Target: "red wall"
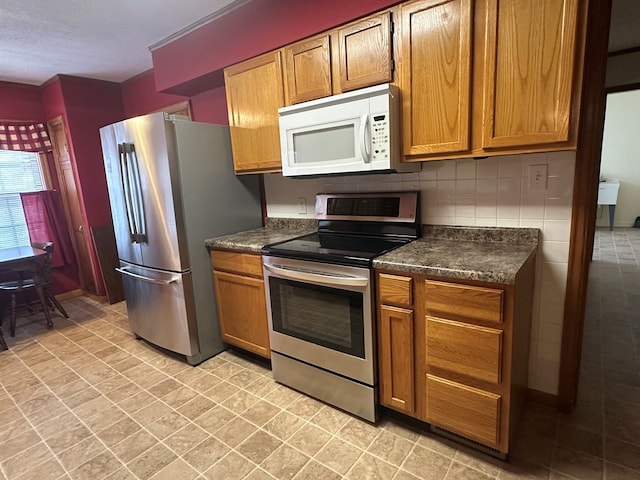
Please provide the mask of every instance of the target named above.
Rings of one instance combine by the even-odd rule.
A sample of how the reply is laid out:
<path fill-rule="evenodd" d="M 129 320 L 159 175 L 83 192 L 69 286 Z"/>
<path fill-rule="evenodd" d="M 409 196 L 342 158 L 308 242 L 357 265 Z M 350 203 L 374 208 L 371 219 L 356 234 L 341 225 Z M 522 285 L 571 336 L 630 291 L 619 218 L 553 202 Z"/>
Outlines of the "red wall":
<path fill-rule="evenodd" d="M 61 76 L 61 82 L 66 110 L 69 137 L 73 145 L 76 170 L 81 187 L 87 221 L 90 226 L 103 225 L 111 221 L 108 193 L 99 133 L 99 128 L 125 118 L 119 84 L 73 77 Z"/>
<path fill-rule="evenodd" d="M 228 124 L 225 89 L 221 87 L 211 89 L 190 98 L 183 96 L 156 92 L 153 71 L 148 71 L 121 84 L 122 96 L 126 118 L 142 115 L 186 100 L 190 100 L 192 116 L 192 120 L 210 123 L 223 124 Z"/>
<path fill-rule="evenodd" d="M 6 120 L 36 121 L 40 122 L 45 120 L 46 116 L 44 111 L 40 94 L 40 87 L 12 83 L 0 82 L 0 119 Z"/>
<path fill-rule="evenodd" d="M 395 0 L 326 0 L 319 2 L 292 0 L 254 0 L 210 22 L 164 46 L 158 48 L 152 52 L 156 85 L 159 91 L 178 94 L 191 95 L 222 85 L 221 69 L 232 64 L 282 46 L 305 37 L 331 28 L 399 2 Z"/>
<path fill-rule="evenodd" d="M 65 124 L 74 171 L 78 182 L 78 195 L 81 201 L 81 208 L 88 227 L 104 225 L 111 222 L 111 216 L 99 134 L 99 128 L 125 118 L 120 86 L 114 83 L 61 75 L 46 83 L 41 89 L 42 104 L 48 121 L 61 115 Z M 95 272 L 100 271 L 90 234 L 86 231 L 85 240 L 92 257 Z M 97 294 L 104 294 L 104 289 L 100 275 L 96 279 Z"/>
<path fill-rule="evenodd" d="M 218 87 L 199 94 L 191 98 L 191 105 L 193 120 L 210 123 L 228 125 L 228 115 L 227 110 L 226 95 L 224 87 Z"/>
<path fill-rule="evenodd" d="M 175 104 L 185 101 L 188 97 L 157 92 L 155 82 L 153 71 L 151 70 L 132 78 L 121 84 L 122 101 L 124 106 L 125 118 L 129 118 L 145 114 Z"/>

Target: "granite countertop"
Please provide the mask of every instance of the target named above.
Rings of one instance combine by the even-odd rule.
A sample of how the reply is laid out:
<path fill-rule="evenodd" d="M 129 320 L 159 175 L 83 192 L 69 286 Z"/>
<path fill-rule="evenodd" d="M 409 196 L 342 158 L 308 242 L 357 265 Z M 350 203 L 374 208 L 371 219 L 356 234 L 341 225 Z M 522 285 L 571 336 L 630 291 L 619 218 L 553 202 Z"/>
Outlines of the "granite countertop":
<path fill-rule="evenodd" d="M 222 249 L 240 251 L 260 254 L 261 248 L 266 245 L 294 238 L 317 230 L 317 219 L 267 218 L 264 227 L 247 230 L 232 234 L 205 240 L 205 246 L 210 249 Z"/>
<path fill-rule="evenodd" d="M 537 251 L 539 231 L 534 228 L 449 227 L 441 226 L 424 226 L 422 238 L 374 259 L 374 268 L 435 276 L 456 279 L 473 280 L 507 285 L 514 284 L 518 272 L 528 259 Z"/>

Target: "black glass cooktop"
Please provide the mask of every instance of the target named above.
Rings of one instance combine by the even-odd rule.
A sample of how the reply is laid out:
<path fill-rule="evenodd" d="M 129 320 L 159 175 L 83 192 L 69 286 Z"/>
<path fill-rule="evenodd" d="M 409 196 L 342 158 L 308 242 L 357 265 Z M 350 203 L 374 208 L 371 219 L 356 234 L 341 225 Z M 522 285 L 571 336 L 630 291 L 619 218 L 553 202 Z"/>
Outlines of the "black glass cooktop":
<path fill-rule="evenodd" d="M 369 267 L 374 258 L 407 243 L 412 239 L 396 238 L 365 237 L 358 235 L 323 233 L 313 233 L 290 240 L 266 246 L 261 250 L 263 254 L 268 255 L 338 264 Z"/>

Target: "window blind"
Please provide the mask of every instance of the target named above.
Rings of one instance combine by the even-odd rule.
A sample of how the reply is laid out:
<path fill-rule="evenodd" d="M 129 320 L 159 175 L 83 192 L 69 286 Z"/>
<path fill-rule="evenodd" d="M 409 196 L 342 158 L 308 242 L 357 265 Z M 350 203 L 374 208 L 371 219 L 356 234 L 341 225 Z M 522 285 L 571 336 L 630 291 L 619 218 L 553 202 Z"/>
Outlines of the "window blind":
<path fill-rule="evenodd" d="M 0 248 L 24 245 L 29 245 L 30 241 L 19 192 L 42 191 L 45 187 L 38 153 L 6 150 L 0 150 Z"/>

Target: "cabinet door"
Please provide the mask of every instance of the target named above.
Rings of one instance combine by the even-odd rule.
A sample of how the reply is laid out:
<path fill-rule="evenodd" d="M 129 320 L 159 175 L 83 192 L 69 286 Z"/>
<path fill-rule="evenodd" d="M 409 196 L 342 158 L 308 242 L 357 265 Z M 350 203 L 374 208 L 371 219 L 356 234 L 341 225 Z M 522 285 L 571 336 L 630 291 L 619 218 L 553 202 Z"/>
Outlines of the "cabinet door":
<path fill-rule="evenodd" d="M 285 79 L 287 95 L 287 104 L 293 104 L 323 97 L 330 96 L 332 91 L 330 64 L 329 35 L 323 35 L 290 45 L 284 48 L 285 66 Z"/>
<path fill-rule="evenodd" d="M 578 15 L 578 0 L 500 0 L 495 2 L 488 2 L 487 34 L 485 56 L 485 91 L 483 148 L 494 148 L 564 142 L 569 141 L 569 129 Z"/>
<path fill-rule="evenodd" d="M 348 25 L 338 30 L 338 37 L 339 85 L 336 93 L 344 92 L 356 89 L 392 81 L 392 49 L 390 12 L 384 12 Z"/>
<path fill-rule="evenodd" d="M 401 43 L 400 84 L 403 106 L 403 154 L 408 155 L 421 155 L 467 151 L 470 147 L 470 123 L 471 109 L 470 98 L 471 80 L 472 0 L 422 0 L 401 5 Z"/>
<path fill-rule="evenodd" d="M 270 358 L 270 353 L 265 293 L 263 280 L 218 271 L 214 271 L 214 283 L 221 333 L 224 341 L 265 357 Z"/>
<path fill-rule="evenodd" d="M 224 72 L 230 130 L 235 173 L 254 173 L 281 170 L 281 156 L 279 136 L 278 109 L 284 105 L 282 69 L 279 51 L 274 51 L 227 68 Z"/>
<path fill-rule="evenodd" d="M 400 411 L 410 414 L 414 412 L 414 360 L 413 311 L 406 309 L 382 305 L 380 311 L 379 336 L 381 394 L 381 403 Z"/>

